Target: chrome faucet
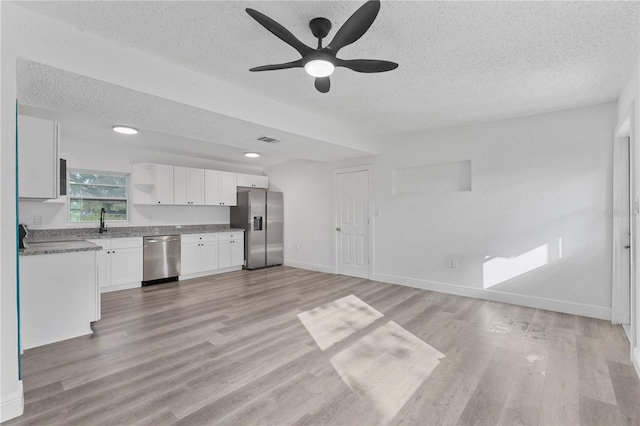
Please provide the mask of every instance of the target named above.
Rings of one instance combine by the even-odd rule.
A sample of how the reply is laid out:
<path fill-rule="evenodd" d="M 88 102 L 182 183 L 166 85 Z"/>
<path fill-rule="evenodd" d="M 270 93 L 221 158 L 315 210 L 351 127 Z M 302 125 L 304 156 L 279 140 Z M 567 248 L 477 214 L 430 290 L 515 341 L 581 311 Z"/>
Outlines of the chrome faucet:
<path fill-rule="evenodd" d="M 102 233 L 107 231 L 107 227 L 106 229 L 104 218 L 105 220 L 105 212 L 106 214 L 105 208 L 101 208 L 100 218 L 100 222 L 99 233 Z"/>

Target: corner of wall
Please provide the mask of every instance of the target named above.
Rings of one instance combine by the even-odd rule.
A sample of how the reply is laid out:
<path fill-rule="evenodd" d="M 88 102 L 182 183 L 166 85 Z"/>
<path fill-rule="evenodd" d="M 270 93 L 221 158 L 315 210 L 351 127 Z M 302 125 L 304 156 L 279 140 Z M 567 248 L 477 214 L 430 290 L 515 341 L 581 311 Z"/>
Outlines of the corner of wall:
<path fill-rule="evenodd" d="M 23 382 L 20 379 L 18 382 L 18 388 L 16 392 L 3 398 L 0 404 L 0 422 L 4 422 L 6 421 L 22 415 L 24 410 Z"/>

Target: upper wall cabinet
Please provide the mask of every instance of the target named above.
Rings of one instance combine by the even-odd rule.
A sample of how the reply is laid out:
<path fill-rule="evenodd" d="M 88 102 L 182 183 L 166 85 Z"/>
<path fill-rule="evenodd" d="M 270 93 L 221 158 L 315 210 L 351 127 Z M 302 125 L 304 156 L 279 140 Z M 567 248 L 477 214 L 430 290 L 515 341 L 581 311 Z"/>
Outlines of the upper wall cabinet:
<path fill-rule="evenodd" d="M 169 205 L 174 204 L 174 167 L 170 165 L 152 164 L 134 164 L 133 167 L 132 179 L 133 183 L 132 190 L 133 204 L 160 204 Z"/>
<path fill-rule="evenodd" d="M 238 173 L 237 176 L 237 186 L 240 187 L 261 188 L 268 189 L 268 177 L 264 176 L 244 174 Z"/>
<path fill-rule="evenodd" d="M 205 170 L 205 205 L 213 205 L 234 206 L 237 204 L 236 189 L 236 173 L 211 170 Z"/>
<path fill-rule="evenodd" d="M 19 197 L 25 199 L 56 199 L 59 195 L 59 183 L 60 179 L 59 172 L 58 129 L 57 123 L 49 120 L 20 115 L 18 119 L 18 175 Z"/>
<path fill-rule="evenodd" d="M 204 205 L 204 178 L 205 174 L 203 169 L 174 166 L 174 204 L 179 205 Z"/>

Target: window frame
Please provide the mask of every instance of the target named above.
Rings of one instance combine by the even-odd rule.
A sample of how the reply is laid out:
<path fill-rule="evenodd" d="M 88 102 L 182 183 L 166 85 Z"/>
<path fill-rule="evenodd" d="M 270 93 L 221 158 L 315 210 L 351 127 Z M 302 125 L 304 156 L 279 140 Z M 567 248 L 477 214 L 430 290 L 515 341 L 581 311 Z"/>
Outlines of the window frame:
<path fill-rule="evenodd" d="M 66 208 L 67 212 L 67 223 L 73 225 L 82 225 L 99 224 L 99 221 L 72 221 L 71 216 L 71 199 L 82 199 L 79 197 L 73 197 L 71 194 L 71 184 L 70 175 L 72 172 L 79 173 L 83 173 L 100 175 L 123 176 L 126 178 L 126 197 L 124 200 L 126 203 L 126 220 L 105 220 L 105 223 L 116 225 L 126 225 L 130 224 L 130 212 L 132 207 L 131 198 L 131 173 L 125 172 L 106 171 L 93 169 L 67 168 L 67 204 Z M 105 201 L 122 201 L 121 199 L 111 198 L 104 198 Z"/>

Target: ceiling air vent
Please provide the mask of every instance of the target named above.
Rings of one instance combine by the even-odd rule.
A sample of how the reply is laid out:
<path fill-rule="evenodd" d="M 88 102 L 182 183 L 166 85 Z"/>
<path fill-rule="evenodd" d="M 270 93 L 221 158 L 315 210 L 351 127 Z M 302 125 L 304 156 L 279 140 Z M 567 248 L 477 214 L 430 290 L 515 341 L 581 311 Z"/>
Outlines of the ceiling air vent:
<path fill-rule="evenodd" d="M 262 141 L 268 143 L 274 144 L 280 142 L 280 140 L 273 138 L 265 136 L 261 136 L 263 137 L 260 137 L 256 140 Z"/>

